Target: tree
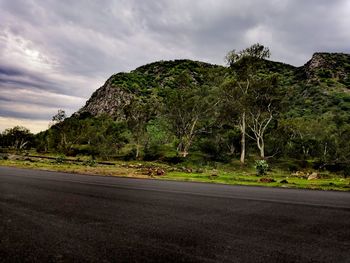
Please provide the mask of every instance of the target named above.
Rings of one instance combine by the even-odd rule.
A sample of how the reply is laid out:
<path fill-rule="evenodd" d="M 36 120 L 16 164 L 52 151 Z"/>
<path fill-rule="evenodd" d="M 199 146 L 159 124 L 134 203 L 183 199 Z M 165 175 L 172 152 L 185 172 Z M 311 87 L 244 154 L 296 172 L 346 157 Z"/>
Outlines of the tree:
<path fill-rule="evenodd" d="M 178 140 L 177 152 L 181 156 L 185 158 L 188 154 L 191 146 L 196 136 L 205 131 L 212 121 L 210 118 L 213 116 L 213 112 L 218 102 L 216 96 L 212 96 L 210 87 L 194 85 L 191 81 L 191 77 L 185 72 L 176 79 L 177 87 L 173 89 L 169 88 L 166 90 L 165 111 L 165 115 L 169 121 L 170 127 Z"/>
<path fill-rule="evenodd" d="M 2 146 L 10 147 L 15 149 L 17 150 L 21 150 L 29 146 L 32 142 L 34 137 L 32 133 L 30 133 L 29 129 L 26 128 L 22 126 L 14 126 L 16 127 L 6 129 L 3 133 L 2 136 Z"/>
<path fill-rule="evenodd" d="M 134 96 L 130 104 L 125 110 L 127 117 L 127 121 L 128 127 L 132 133 L 132 136 L 136 145 L 136 149 L 135 158 L 139 158 L 141 142 L 145 136 L 146 132 L 146 126 L 149 120 L 155 115 L 158 110 L 160 104 L 158 100 L 154 95 L 148 98 L 144 97 L 144 98 Z"/>
<path fill-rule="evenodd" d="M 77 116 L 73 116 L 53 125 L 49 130 L 42 134 L 38 140 L 43 141 L 47 141 L 48 149 L 54 151 L 70 155 L 83 154 L 93 156 L 91 157 L 99 156 L 105 159 L 108 159 L 119 154 L 120 149 L 126 144 L 129 143 L 129 132 L 125 121 L 117 122 L 107 115 L 101 115 L 97 117 L 85 116 L 87 117 Z M 45 148 L 41 144 L 41 148 Z"/>
<path fill-rule="evenodd" d="M 334 158 L 337 154 L 337 148 L 341 149 L 346 147 L 346 144 L 338 145 L 341 147 L 335 147 L 343 136 L 341 128 L 337 128 L 331 121 L 324 118 L 316 117 L 311 118 L 305 117 L 282 119 L 280 122 L 280 129 L 284 131 L 284 135 L 287 140 L 285 147 L 285 151 L 291 156 L 298 158 L 305 159 L 312 157 L 317 157 L 325 161 L 326 160 Z"/>
<path fill-rule="evenodd" d="M 239 109 L 238 125 L 241 131 L 241 152 L 240 161 L 243 165 L 245 162 L 246 149 L 247 119 L 247 112 L 249 108 L 249 104 L 245 102 L 247 102 L 247 97 L 249 94 L 251 88 L 251 84 L 256 76 L 258 63 L 261 59 L 270 58 L 270 52 L 268 48 L 262 45 L 257 43 L 248 48 L 242 50 L 238 52 L 234 50 L 230 51 L 226 56 L 227 65 L 228 64 L 232 70 L 231 79 L 227 84 L 232 90 L 232 94 L 230 97 L 236 101 L 240 108 Z"/>
<path fill-rule="evenodd" d="M 92 144 L 94 145 L 97 150 L 96 151 L 99 155 L 105 159 L 109 159 L 115 155 L 120 153 L 120 151 L 129 141 L 129 133 L 127 129 L 127 124 L 124 122 L 117 122 L 107 118 L 98 120 L 98 125 L 94 125 L 95 130 L 97 135 L 98 134 L 97 138 L 91 138 L 94 140 Z"/>
<path fill-rule="evenodd" d="M 251 91 L 248 97 L 248 101 L 249 105 L 248 110 L 249 115 L 248 118 L 248 126 L 254 136 L 250 136 L 248 132 L 247 134 L 250 138 L 256 141 L 257 146 L 260 152 L 260 157 L 265 159 L 265 144 L 264 137 L 266 130 L 277 112 L 278 107 L 277 92 L 277 76 L 274 75 L 270 76 L 258 75 L 255 79 L 251 85 L 252 85 Z"/>
<path fill-rule="evenodd" d="M 61 109 L 59 109 L 57 113 L 58 114 L 56 114 L 52 117 L 52 121 L 55 123 L 59 123 L 63 121 L 64 121 L 64 118 L 65 120 L 67 116 L 66 115 L 65 111 Z"/>
<path fill-rule="evenodd" d="M 67 146 L 68 142 L 67 141 L 67 137 L 65 129 L 68 126 L 64 124 L 64 120 L 66 119 L 66 114 L 64 110 L 60 109 L 59 109 L 57 113 L 52 118 L 53 123 L 53 128 L 58 130 L 60 138 L 60 148 L 65 151 L 67 150 Z"/>

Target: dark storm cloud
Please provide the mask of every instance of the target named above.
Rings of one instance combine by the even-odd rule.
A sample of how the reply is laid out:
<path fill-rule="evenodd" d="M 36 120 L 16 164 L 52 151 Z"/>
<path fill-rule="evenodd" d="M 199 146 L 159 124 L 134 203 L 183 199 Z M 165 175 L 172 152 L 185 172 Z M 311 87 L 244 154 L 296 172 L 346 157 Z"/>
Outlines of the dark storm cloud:
<path fill-rule="evenodd" d="M 41 77 L 37 74 L 23 70 L 5 67 L 0 67 L 0 87 L 10 86 L 14 89 L 23 88 L 27 87 L 40 89 L 44 90 L 48 90 L 55 91 L 59 90 L 58 84 L 47 79 Z M 62 89 L 61 92 L 65 92 Z"/>
<path fill-rule="evenodd" d="M 12 102 L 5 101 L 1 99 L 0 100 L 1 106 L 0 117 L 7 117 L 23 119 L 38 120 L 50 120 L 52 116 L 46 111 L 30 109 L 22 110 L 17 107 L 19 105 L 13 105 Z M 14 107 L 7 107 L 5 106 L 10 105 Z M 24 106 L 28 106 L 26 105 L 24 104 Z"/>
<path fill-rule="evenodd" d="M 303 65 L 316 50 L 349 52 L 348 44 L 350 39 L 346 29 L 349 25 L 350 6 L 348 1 L 327 1 L 319 0 L 303 1 L 299 0 L 279 1 L 274 1 L 193 1 L 189 5 L 188 1 L 181 1 L 165 4 L 157 4 L 153 6 L 148 3 L 139 6 L 140 14 L 145 14 L 144 23 L 156 36 L 159 41 L 166 39 L 178 41 L 178 45 L 185 47 L 193 56 L 222 64 L 222 58 L 227 51 L 233 49 L 241 49 L 258 41 L 267 45 L 272 49 L 273 59 L 279 60 L 296 65 Z M 156 16 L 151 10 L 156 10 Z"/>
<path fill-rule="evenodd" d="M 70 1 L 0 0 L 0 87 L 1 93 L 0 116 L 9 116 L 50 120 L 48 119 L 54 108 L 63 108 L 72 113 L 84 104 L 84 100 L 112 74 L 121 71 L 128 71 L 146 63 L 161 60 L 187 58 L 222 64 L 225 54 L 232 49 L 242 49 L 256 42 L 269 46 L 273 54 L 272 59 L 300 66 L 305 63 L 315 51 L 350 52 L 348 29 L 350 25 L 350 2 L 346 0 L 268 0 L 264 1 L 254 0 L 197 0 L 158 1 L 128 0 Z"/>

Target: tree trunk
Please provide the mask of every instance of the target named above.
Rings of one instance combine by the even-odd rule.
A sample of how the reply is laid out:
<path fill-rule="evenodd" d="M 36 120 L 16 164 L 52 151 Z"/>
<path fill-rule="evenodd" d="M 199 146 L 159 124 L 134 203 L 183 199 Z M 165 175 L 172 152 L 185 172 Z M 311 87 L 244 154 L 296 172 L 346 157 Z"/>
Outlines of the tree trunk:
<path fill-rule="evenodd" d="M 140 152 L 139 148 L 139 144 L 137 142 L 136 146 L 136 150 L 135 157 L 137 160 L 139 157 L 139 152 Z"/>
<path fill-rule="evenodd" d="M 265 158 L 264 151 L 264 143 L 262 143 L 260 147 L 260 156 L 263 160 Z"/>
<path fill-rule="evenodd" d="M 245 158 L 246 142 L 246 138 L 245 140 L 246 134 L 246 127 L 245 112 L 242 113 L 241 129 L 241 152 L 240 161 L 243 166 L 245 162 Z"/>
<path fill-rule="evenodd" d="M 188 155 L 188 153 L 185 149 L 184 151 L 180 152 L 180 156 L 184 158 Z"/>
<path fill-rule="evenodd" d="M 188 150 L 190 146 L 190 143 L 187 144 L 182 141 L 181 141 L 178 146 L 177 149 L 178 155 L 185 158 L 188 154 Z"/>
<path fill-rule="evenodd" d="M 263 160 L 265 156 L 264 151 L 264 141 L 262 136 L 258 135 L 256 135 L 256 138 L 257 146 L 260 152 L 260 156 Z"/>
<path fill-rule="evenodd" d="M 325 159 L 326 157 L 328 148 L 327 150 L 327 148 L 328 144 L 327 146 L 327 141 L 324 146 L 324 153 L 323 154 Z"/>

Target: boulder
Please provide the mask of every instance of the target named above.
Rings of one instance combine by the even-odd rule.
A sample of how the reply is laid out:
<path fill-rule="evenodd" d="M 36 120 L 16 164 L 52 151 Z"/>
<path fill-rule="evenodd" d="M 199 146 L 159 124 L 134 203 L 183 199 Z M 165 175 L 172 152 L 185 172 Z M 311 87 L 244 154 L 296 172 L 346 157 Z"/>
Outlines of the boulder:
<path fill-rule="evenodd" d="M 309 180 L 313 180 L 318 179 L 320 178 L 318 173 L 314 172 L 310 174 L 307 179 Z"/>
<path fill-rule="evenodd" d="M 147 171 L 147 173 L 149 176 L 153 176 L 154 172 L 155 171 L 151 168 L 148 168 Z"/>
<path fill-rule="evenodd" d="M 165 171 L 162 169 L 157 169 L 156 172 L 157 177 L 158 176 L 162 176 L 165 175 Z"/>
<path fill-rule="evenodd" d="M 184 172 L 188 173 L 192 173 L 193 169 L 192 171 L 192 168 L 181 167 L 181 170 Z"/>

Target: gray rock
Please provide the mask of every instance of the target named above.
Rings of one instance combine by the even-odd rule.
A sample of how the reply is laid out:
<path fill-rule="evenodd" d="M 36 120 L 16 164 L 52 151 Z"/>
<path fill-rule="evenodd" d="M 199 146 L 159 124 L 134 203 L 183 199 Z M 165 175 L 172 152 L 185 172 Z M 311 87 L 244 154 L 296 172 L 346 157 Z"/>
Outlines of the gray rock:
<path fill-rule="evenodd" d="M 79 110 L 75 115 L 79 115 L 84 113 L 88 113 L 94 116 L 98 116 L 104 114 L 111 116 L 118 120 L 125 120 L 126 116 L 124 110 L 126 106 L 130 105 L 131 102 L 134 95 L 129 92 L 125 89 L 119 87 L 112 84 L 110 80 L 108 80 L 102 87 L 95 91 L 91 97 L 86 103 L 86 105 Z"/>
<path fill-rule="evenodd" d="M 310 174 L 307 179 L 310 180 L 320 179 L 319 178 L 319 174 L 315 172 L 314 172 Z"/>

